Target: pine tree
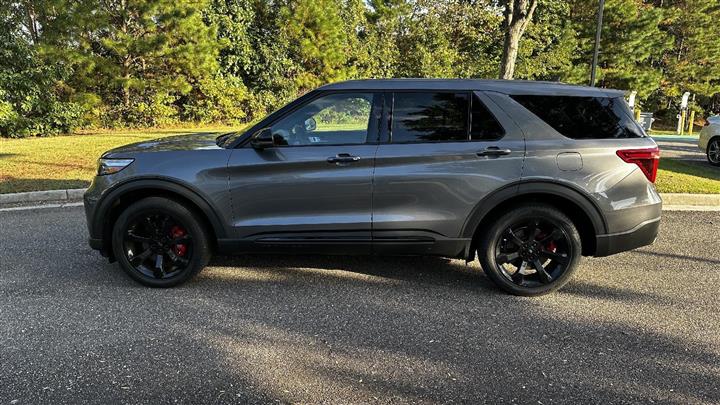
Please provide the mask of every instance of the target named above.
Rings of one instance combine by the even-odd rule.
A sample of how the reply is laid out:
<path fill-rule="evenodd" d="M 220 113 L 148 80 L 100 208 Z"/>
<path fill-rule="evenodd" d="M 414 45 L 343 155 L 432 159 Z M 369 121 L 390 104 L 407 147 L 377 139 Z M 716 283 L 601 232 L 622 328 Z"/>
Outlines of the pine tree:
<path fill-rule="evenodd" d="M 662 79 L 662 72 L 659 63 L 664 50 L 671 46 L 671 38 L 658 27 L 664 14 L 662 10 L 635 0 L 606 0 L 598 67 L 598 86 L 629 90 L 638 90 L 638 97 L 645 98 L 658 89 Z M 571 0 L 570 20 L 574 22 L 573 26 L 577 36 L 578 49 L 574 52 L 571 67 L 561 75 L 562 79 L 573 83 L 586 84 L 589 80 L 595 29 L 594 23 L 597 11 L 597 2 L 593 0 Z"/>
<path fill-rule="evenodd" d="M 296 70 L 291 73 L 300 92 L 304 92 L 325 83 L 343 80 L 356 75 L 355 67 L 348 64 L 349 43 L 348 34 L 345 30 L 337 0 L 298 0 L 292 2 L 283 8 L 281 12 L 281 18 L 283 22 L 281 39 L 287 42 L 290 48 L 290 56 L 296 63 Z"/>
<path fill-rule="evenodd" d="M 663 27 L 673 38 L 673 47 L 666 51 L 663 58 L 663 65 L 665 69 L 665 81 L 663 79 L 662 94 L 659 98 L 659 107 L 676 107 L 678 100 L 684 92 L 689 92 L 697 96 L 697 100 L 710 110 L 713 95 L 720 93 L 720 23 L 720 4 L 703 0 L 680 0 L 667 5 L 668 18 Z"/>

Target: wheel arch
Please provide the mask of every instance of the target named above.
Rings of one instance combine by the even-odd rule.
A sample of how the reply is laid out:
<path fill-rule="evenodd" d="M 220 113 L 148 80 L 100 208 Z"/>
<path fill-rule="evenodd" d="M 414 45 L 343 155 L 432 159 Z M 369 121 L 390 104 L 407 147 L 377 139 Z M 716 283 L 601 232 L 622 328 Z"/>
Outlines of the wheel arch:
<path fill-rule="evenodd" d="M 596 239 L 597 235 L 605 234 L 607 230 L 606 221 L 599 208 L 587 195 L 571 186 L 551 181 L 529 181 L 510 185 L 495 192 L 481 201 L 475 208 L 463 228 L 463 237 L 470 238 L 472 242 L 468 251 L 468 259 L 473 257 L 479 233 L 491 221 L 511 209 L 519 205 L 530 202 L 537 203 L 545 203 L 558 209 L 570 217 L 580 233 L 584 256 L 593 256 L 597 250 Z"/>
<path fill-rule="evenodd" d="M 227 233 L 222 221 L 211 203 L 190 186 L 166 179 L 136 179 L 117 185 L 103 196 L 98 203 L 98 207 L 95 212 L 93 224 L 95 228 L 93 234 L 102 236 L 104 251 L 109 253 L 112 261 L 112 251 L 110 247 L 111 239 L 110 235 L 114 224 L 122 211 L 134 202 L 147 197 L 157 196 L 169 198 L 184 204 L 198 215 L 211 233 L 210 239 L 214 245 L 218 238 L 225 238 Z"/>

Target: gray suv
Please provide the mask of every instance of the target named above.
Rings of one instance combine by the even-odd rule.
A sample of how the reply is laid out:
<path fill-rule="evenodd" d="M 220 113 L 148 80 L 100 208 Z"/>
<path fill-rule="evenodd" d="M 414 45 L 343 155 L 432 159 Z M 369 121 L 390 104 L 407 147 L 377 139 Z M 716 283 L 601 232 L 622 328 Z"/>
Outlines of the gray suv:
<path fill-rule="evenodd" d="M 538 295 L 558 289 L 567 282 L 582 256 L 604 256 L 651 244 L 657 236 L 662 204 L 654 185 L 659 156 L 658 147 L 635 122 L 621 91 L 537 82 L 508 81 L 396 79 L 352 81 L 331 84 L 311 91 L 239 134 L 181 136 L 137 143 L 108 151 L 99 160 L 98 173 L 84 198 L 91 246 L 114 261 L 134 279 L 148 286 L 169 287 L 188 280 L 208 264 L 212 251 L 227 254 L 260 253 L 292 253 L 410 255 L 435 255 L 472 261 L 477 256 L 486 275 L 502 289 L 517 295 Z"/>

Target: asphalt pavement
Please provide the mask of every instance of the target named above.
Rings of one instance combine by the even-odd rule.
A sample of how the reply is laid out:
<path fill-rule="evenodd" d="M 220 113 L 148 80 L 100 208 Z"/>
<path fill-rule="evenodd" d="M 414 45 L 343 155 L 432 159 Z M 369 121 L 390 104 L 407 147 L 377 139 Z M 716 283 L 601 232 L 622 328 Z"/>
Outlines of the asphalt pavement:
<path fill-rule="evenodd" d="M 659 136 L 654 138 L 661 151 L 661 159 L 667 159 L 700 161 L 707 162 L 705 153 L 698 148 L 698 137 L 667 137 Z"/>
<path fill-rule="evenodd" d="M 325 257 L 279 256 L 219 257 L 191 283 L 167 290 L 143 288 L 89 248 L 82 208 L 74 207 L 0 213 L 0 404 L 77 403 L 458 403 L 720 403 L 720 218 L 717 212 L 665 212 L 659 241 L 653 246 L 607 258 L 585 258 L 573 281 L 557 293 L 537 299 L 507 296 L 496 289 L 475 264 L 432 258 Z"/>

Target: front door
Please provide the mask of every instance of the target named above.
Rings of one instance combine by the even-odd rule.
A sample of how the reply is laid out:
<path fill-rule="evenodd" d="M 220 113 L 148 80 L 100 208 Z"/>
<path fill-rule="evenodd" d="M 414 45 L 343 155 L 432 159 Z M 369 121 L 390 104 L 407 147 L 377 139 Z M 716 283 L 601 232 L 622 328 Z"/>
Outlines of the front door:
<path fill-rule="evenodd" d="M 371 236 L 372 177 L 383 94 L 359 92 L 336 92 L 321 94 L 276 120 L 269 128 L 274 140 L 274 146 L 258 150 L 248 144 L 233 151 L 229 161 L 229 185 L 233 211 L 233 225 L 237 238 L 252 242 L 255 248 L 263 245 L 271 249 L 280 249 L 279 245 L 301 247 L 307 252 L 314 251 L 313 246 L 324 252 L 335 246 L 341 251 L 348 247 L 362 251 L 369 251 Z"/>

